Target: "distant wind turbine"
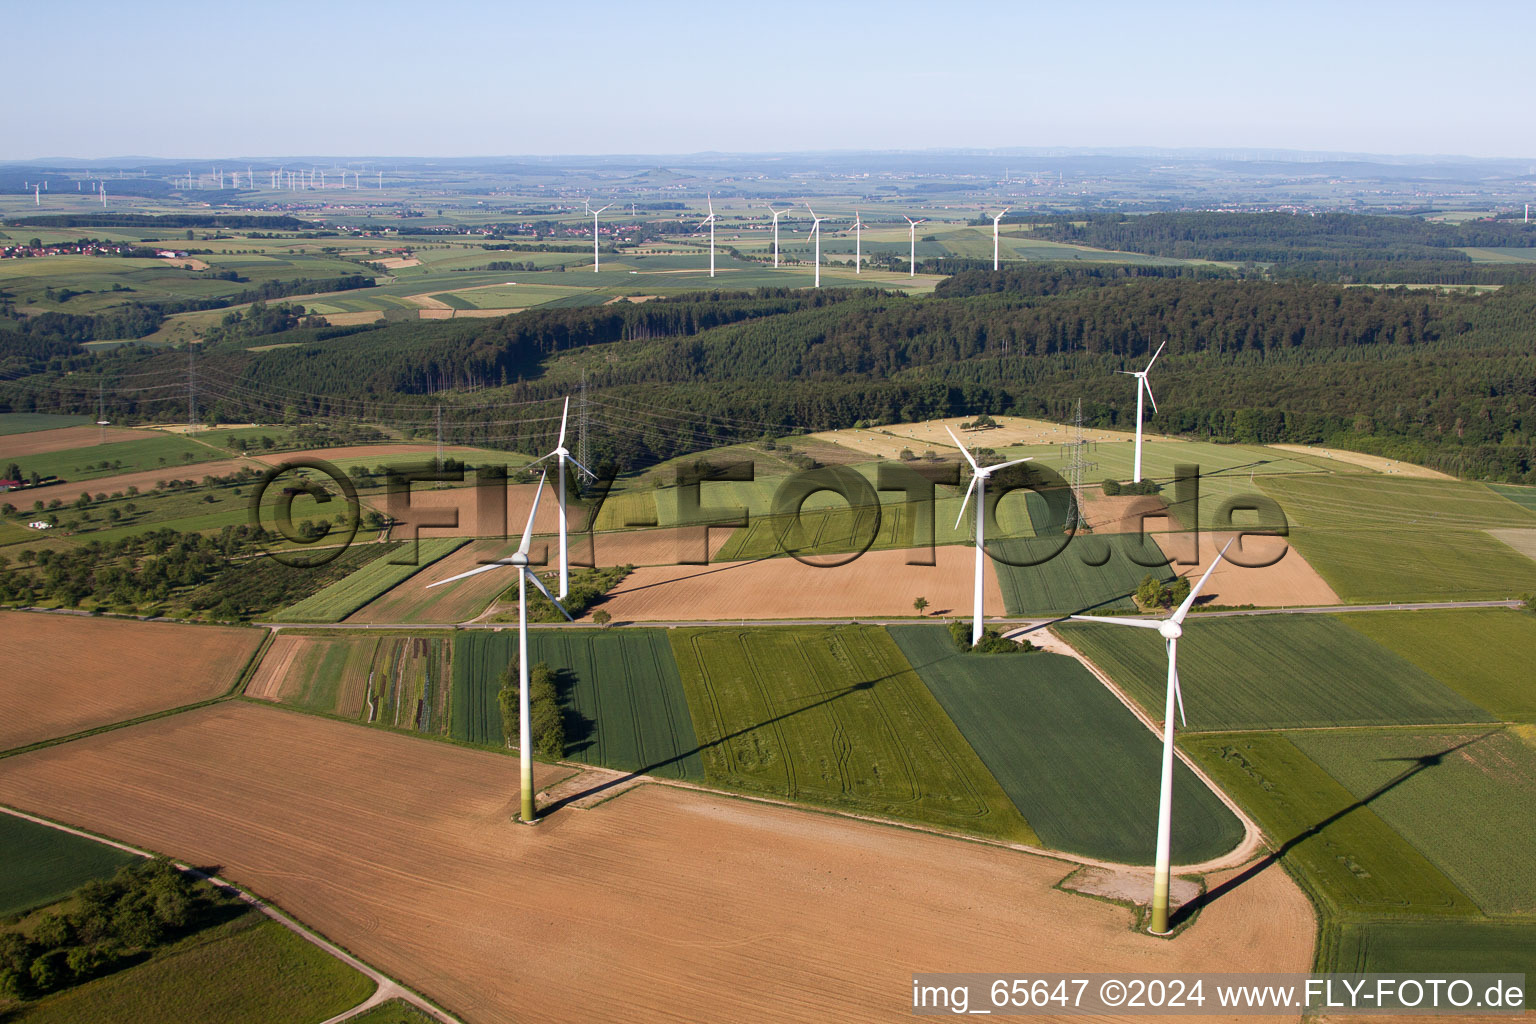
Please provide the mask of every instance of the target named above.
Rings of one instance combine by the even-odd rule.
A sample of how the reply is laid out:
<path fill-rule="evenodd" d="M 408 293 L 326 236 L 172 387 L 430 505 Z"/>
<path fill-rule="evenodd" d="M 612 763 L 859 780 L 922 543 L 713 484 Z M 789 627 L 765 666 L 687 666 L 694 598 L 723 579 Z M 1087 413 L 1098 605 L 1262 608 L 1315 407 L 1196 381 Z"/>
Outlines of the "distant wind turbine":
<path fill-rule="evenodd" d="M 1144 405 L 1143 391 L 1146 399 L 1151 401 L 1154 412 L 1157 413 L 1157 406 L 1148 381 L 1147 376 L 1167 342 L 1163 342 L 1143 371 L 1115 371 L 1124 374 L 1131 375 L 1137 379 L 1137 409 L 1133 476 L 1134 482 L 1141 482 L 1142 456 L 1143 412 Z"/>
<path fill-rule="evenodd" d="M 1163 735 L 1163 750 L 1150 931 L 1155 934 L 1166 934 L 1169 930 L 1169 896 L 1171 869 L 1171 811 L 1174 756 L 1174 727 L 1173 716 L 1176 703 L 1181 725 L 1186 725 L 1176 661 L 1177 640 L 1182 636 L 1182 624 L 1205 584 L 1233 542 L 1229 541 L 1178 608 L 1168 618 L 1158 619 L 1071 615 L 1071 618 L 1087 622 L 1155 629 L 1164 637 L 1168 664 Z"/>
<path fill-rule="evenodd" d="M 593 231 L 594 255 L 594 273 L 598 272 L 600 268 L 600 260 L 598 236 L 598 215 L 605 211 L 614 204 L 610 204 L 598 210 L 592 211 L 594 224 Z M 562 597 L 566 596 L 562 588 Z M 563 435 L 563 419 L 562 421 L 562 437 Z"/>
<path fill-rule="evenodd" d="M 1001 219 L 1006 215 L 1010 208 L 1006 208 L 993 218 L 994 224 L 994 271 L 1000 270 L 999 249 L 999 238 L 1000 232 L 999 227 Z"/>
<path fill-rule="evenodd" d="M 807 208 L 813 219 L 813 226 L 807 240 L 815 239 L 815 251 L 814 266 L 815 270 L 814 285 L 818 289 L 820 285 L 820 225 L 824 219 L 817 217 L 807 202 Z"/>
<path fill-rule="evenodd" d="M 566 396 L 557 445 L 553 450 L 529 465 L 534 465 L 546 459 L 557 458 L 559 518 L 559 595 L 562 600 L 567 597 L 569 590 L 569 570 L 567 540 L 566 461 L 573 464 L 590 479 L 595 479 L 595 474 L 575 459 L 564 445 L 569 407 L 569 397 Z"/>
<path fill-rule="evenodd" d="M 914 220 L 904 215 L 904 219 L 908 220 L 909 226 L 910 254 L 910 270 L 909 277 L 915 277 L 915 229 L 917 225 L 927 222 L 925 219 Z"/>
<path fill-rule="evenodd" d="M 981 467 L 947 425 L 946 430 L 973 470 L 973 476 L 962 503 L 956 523 L 958 529 L 973 489 L 977 497 L 972 640 L 973 645 L 979 642 L 983 633 L 984 533 L 985 487 L 986 480 L 993 474 L 1003 469 L 1025 462 L 1031 461 L 1032 457 L 1014 460 L 989 467 Z"/>
<path fill-rule="evenodd" d="M 529 580 L 569 621 L 570 615 L 529 568 L 529 555 L 533 526 L 545 481 L 542 477 L 517 551 L 508 559 L 488 564 L 428 585 L 428 589 L 498 568 L 513 565 L 519 573 L 519 751 L 521 792 L 520 819 L 530 825 L 536 820 L 535 815 L 531 751 L 532 745 L 529 700 L 529 671 L 527 608 L 527 584 Z"/>
<path fill-rule="evenodd" d="M 715 228 L 716 216 L 712 207 L 712 197 L 707 195 L 708 215 L 695 229 L 696 231 L 707 223 L 710 228 L 710 270 L 709 274 L 711 278 L 715 277 Z"/>
<path fill-rule="evenodd" d="M 769 209 L 773 217 L 774 243 L 774 267 L 778 268 L 780 264 L 779 239 L 779 220 L 780 216 L 792 212 L 792 209 L 783 211 L 774 210 L 770 204 Z"/>
<path fill-rule="evenodd" d="M 861 234 L 862 224 L 858 210 L 856 208 L 855 217 L 853 225 L 855 233 L 856 243 L 856 274 L 860 274 L 862 265 L 861 248 Z"/>

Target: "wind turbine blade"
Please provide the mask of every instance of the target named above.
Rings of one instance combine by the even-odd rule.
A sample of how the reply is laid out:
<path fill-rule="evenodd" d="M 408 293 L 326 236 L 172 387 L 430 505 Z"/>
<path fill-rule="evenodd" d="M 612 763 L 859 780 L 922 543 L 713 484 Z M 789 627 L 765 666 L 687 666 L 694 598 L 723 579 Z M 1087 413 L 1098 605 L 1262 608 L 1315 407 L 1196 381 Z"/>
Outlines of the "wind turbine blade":
<path fill-rule="evenodd" d="M 1135 371 L 1131 371 L 1117 370 L 1116 373 L 1136 376 L 1140 375 Z"/>
<path fill-rule="evenodd" d="M 1191 589 L 1190 593 L 1173 614 L 1172 619 L 1175 623 L 1182 623 L 1208 579 L 1221 561 L 1227 551 L 1237 538 L 1233 537 L 1222 549 L 1195 586 Z"/>
<path fill-rule="evenodd" d="M 1000 470 L 1019 464 L 1032 461 L 1033 457 L 1020 458 L 1022 459 L 1013 460 L 997 465 L 986 468 L 989 475 Z"/>
<path fill-rule="evenodd" d="M 498 568 L 506 567 L 512 564 L 507 562 L 493 562 L 430 584 L 424 589 L 430 589 L 434 587 L 457 581 L 472 576 Z"/>
<path fill-rule="evenodd" d="M 1143 372 L 1144 373 L 1150 370 L 1152 366 L 1167 344 L 1165 340 L 1159 347 Z"/>
<path fill-rule="evenodd" d="M 975 488 L 977 483 L 982 478 L 974 473 L 970 483 L 967 489 L 954 527 L 957 529 L 963 519 L 970 495 Z"/>
<path fill-rule="evenodd" d="M 1139 377 L 1141 386 L 1145 388 L 1148 398 L 1151 402 L 1155 414 L 1158 410 L 1156 401 L 1149 383 L 1145 375 Z"/>
<path fill-rule="evenodd" d="M 602 208 L 595 211 L 593 211 L 594 216 L 600 214 L 613 206 L 613 204 L 611 203 Z"/>
<path fill-rule="evenodd" d="M 563 408 L 561 423 L 557 448 L 564 448 L 564 442 L 566 434 L 566 430 L 569 407 L 569 395 L 565 399 L 564 410 Z"/>
<path fill-rule="evenodd" d="M 571 615 L 549 591 L 535 573 L 525 567 L 523 571 L 526 575 L 528 580 L 555 606 L 568 621 L 575 621 Z"/>
<path fill-rule="evenodd" d="M 524 469 L 530 469 L 542 462 L 555 456 L 556 452 L 551 452 L 536 459 L 522 467 Z"/>
<path fill-rule="evenodd" d="M 529 552 L 534 521 L 547 477 L 547 469 L 542 475 L 520 543 L 517 553 L 526 556 Z"/>
<path fill-rule="evenodd" d="M 946 425 L 945 427 L 946 431 L 972 467 L 974 471 L 979 471 L 977 464 L 963 444 L 959 440 L 950 428 Z"/>
<path fill-rule="evenodd" d="M 1100 616 L 1088 616 L 1073 614 L 1069 618 L 1086 622 L 1103 623 L 1152 629 L 1158 629 L 1160 625 L 1160 620 L 1122 617 Z"/>
<path fill-rule="evenodd" d="M 573 456 L 567 455 L 566 459 L 589 477 L 595 480 L 597 476 L 589 469 L 576 460 Z"/>
<path fill-rule="evenodd" d="M 707 200 L 709 215 L 712 219 L 714 216 L 712 205 L 712 195 L 707 195 Z"/>
<path fill-rule="evenodd" d="M 813 218 L 813 220 L 817 219 L 813 209 L 806 203 L 807 208 L 810 212 Z"/>

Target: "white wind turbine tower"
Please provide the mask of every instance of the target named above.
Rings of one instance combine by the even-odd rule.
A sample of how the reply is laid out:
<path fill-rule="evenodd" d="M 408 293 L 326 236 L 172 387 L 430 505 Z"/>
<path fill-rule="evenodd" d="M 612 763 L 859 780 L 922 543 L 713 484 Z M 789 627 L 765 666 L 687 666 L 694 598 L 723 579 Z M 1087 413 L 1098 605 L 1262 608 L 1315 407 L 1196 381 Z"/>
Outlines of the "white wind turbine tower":
<path fill-rule="evenodd" d="M 594 274 L 600 271 L 600 260 L 598 236 L 598 215 L 610 208 L 613 204 L 611 203 L 606 206 L 592 212 L 594 224 L 593 231 L 594 255 Z M 562 587 L 562 597 L 566 595 Z M 562 438 L 563 436 L 563 420 L 562 422 Z M 564 504 L 562 498 L 562 509 Z"/>
<path fill-rule="evenodd" d="M 1002 218 L 1012 208 L 1006 208 L 993 218 L 994 224 L 994 271 L 1000 270 L 999 250 L 1000 222 Z"/>
<path fill-rule="evenodd" d="M 566 461 L 572 463 L 590 479 L 595 479 L 595 474 L 575 459 L 564 445 L 569 407 L 569 397 L 567 396 L 562 414 L 559 438 L 554 449 L 529 465 L 533 465 L 550 458 L 557 458 L 559 518 L 559 595 L 562 600 L 569 594 L 569 573 L 567 537 Z"/>
<path fill-rule="evenodd" d="M 815 239 L 814 278 L 814 287 L 819 288 L 820 256 L 820 225 L 824 219 L 817 217 L 807 202 L 807 208 L 813 219 L 813 226 L 807 240 Z"/>
<path fill-rule="evenodd" d="M 908 220 L 909 226 L 910 255 L 909 259 L 910 265 L 909 277 L 915 277 L 915 229 L 917 225 L 927 222 L 925 219 L 914 220 L 904 215 L 904 219 Z"/>
<path fill-rule="evenodd" d="M 518 550 L 508 559 L 488 564 L 428 585 L 431 588 L 505 566 L 517 567 L 519 574 L 519 750 L 521 791 L 520 816 L 523 823 L 535 823 L 534 795 L 531 752 L 532 745 L 529 702 L 529 672 L 527 612 L 527 584 L 530 580 L 569 621 L 570 615 L 529 568 L 529 553 L 534 521 L 545 481 L 541 478 L 539 490 L 536 494 Z"/>
<path fill-rule="evenodd" d="M 862 224 L 858 210 L 856 208 L 855 215 L 855 219 L 853 225 L 855 233 L 856 243 L 856 275 L 861 273 L 862 262 L 861 251 L 861 234 Z"/>
<path fill-rule="evenodd" d="M 768 208 L 773 217 L 774 243 L 774 267 L 778 268 L 780 264 L 779 241 L 779 217 L 789 213 L 793 210 L 777 211 L 770 205 Z"/>
<path fill-rule="evenodd" d="M 1074 615 L 1070 617 L 1088 622 L 1156 629 L 1165 639 L 1168 669 L 1163 732 L 1163 748 L 1150 932 L 1165 935 L 1169 930 L 1169 893 L 1171 869 L 1171 810 L 1174 761 L 1174 728 L 1173 717 L 1176 703 L 1181 725 L 1186 725 L 1176 662 L 1176 643 L 1182 635 L 1182 624 L 1205 584 L 1233 541 L 1229 541 L 1178 608 L 1165 619 L 1128 618 Z"/>
<path fill-rule="evenodd" d="M 957 528 L 962 520 L 972 491 L 976 490 L 977 502 L 975 531 L 976 535 L 973 604 L 972 645 L 980 641 L 983 631 L 984 535 L 985 482 L 994 472 L 1025 462 L 1031 461 L 1032 457 L 1014 460 L 989 467 L 981 467 L 947 425 L 946 430 L 973 470 L 972 480 L 966 492 L 956 523 Z"/>
<path fill-rule="evenodd" d="M 708 216 L 696 226 L 695 231 L 707 224 L 710 228 L 710 278 L 715 277 L 715 226 L 716 218 L 712 206 L 712 197 L 707 195 Z"/>
<path fill-rule="evenodd" d="M 1144 398 L 1151 401 L 1154 413 L 1158 410 L 1148 381 L 1147 375 L 1166 344 L 1164 341 L 1142 371 L 1115 371 L 1124 374 L 1131 375 L 1137 379 L 1137 409 L 1133 474 L 1134 482 L 1141 482 L 1143 416 Z"/>

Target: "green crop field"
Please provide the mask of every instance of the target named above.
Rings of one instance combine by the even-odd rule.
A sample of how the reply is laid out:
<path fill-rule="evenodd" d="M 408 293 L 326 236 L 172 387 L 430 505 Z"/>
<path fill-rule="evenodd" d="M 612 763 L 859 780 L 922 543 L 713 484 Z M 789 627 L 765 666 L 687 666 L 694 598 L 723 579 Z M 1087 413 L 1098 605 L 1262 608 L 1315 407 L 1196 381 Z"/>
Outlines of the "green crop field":
<path fill-rule="evenodd" d="M 1297 474 L 1265 477 L 1260 486 L 1280 503 L 1295 526 L 1316 530 L 1426 532 L 1504 527 L 1536 527 L 1536 513 L 1504 498 L 1480 483 L 1374 475 Z"/>
<path fill-rule="evenodd" d="M 44 477 L 56 476 L 67 482 L 82 481 L 130 472 L 187 466 L 190 479 L 201 476 L 193 467 L 197 463 L 227 457 L 221 450 L 174 435 L 161 437 L 115 442 L 21 457 L 15 460 L 26 475 L 35 472 Z"/>
<path fill-rule="evenodd" d="M 376 724 L 439 735 L 448 734 L 452 640 L 442 636 L 380 636 L 365 632 L 346 631 L 305 638 L 304 645 L 286 669 L 279 699 L 285 704 Z"/>
<path fill-rule="evenodd" d="M 874 627 L 833 627 L 676 629 L 668 631 L 710 782 L 737 789 L 1033 843 L 1037 838 L 885 631 Z"/>
<path fill-rule="evenodd" d="M 436 1024 L 437 1018 L 430 1016 L 402 999 L 392 999 L 362 1014 L 348 1019 L 348 1024 Z"/>
<path fill-rule="evenodd" d="M 1133 534 L 1076 535 L 1062 550 L 1063 537 L 1019 538 L 987 543 L 999 556 L 1016 562 L 1041 560 L 1039 565 L 1014 565 L 993 559 L 1008 615 L 1039 614 L 1064 614 L 1089 610 L 1134 610 L 1130 597 L 1147 574 L 1166 580 L 1173 576 L 1156 541 Z"/>
<path fill-rule="evenodd" d="M 1477 907 L 1449 878 L 1392 829 L 1381 817 L 1305 756 L 1285 736 L 1259 734 L 1186 736 L 1182 743 L 1225 791 L 1251 814 L 1280 851 L 1280 857 L 1330 913 L 1388 915 L 1438 914 L 1476 917 Z"/>
<path fill-rule="evenodd" d="M 109 877 L 122 865 L 137 862 L 139 857 L 116 848 L 5 813 L 0 813 L 0 882 L 0 918 L 15 914 L 62 899 L 88 880 Z"/>
<path fill-rule="evenodd" d="M 1514 598 L 1536 587 L 1536 564 L 1515 549 L 1479 530 L 1449 530 L 1441 532 L 1393 531 L 1382 529 L 1353 531 L 1293 530 L 1289 540 L 1345 602 L 1372 603 L 1454 600 L 1497 600 Z"/>
<path fill-rule="evenodd" d="M 1487 484 L 1489 488 L 1496 493 L 1518 504 L 1526 509 L 1536 513 L 1536 487 L 1500 484 Z"/>
<path fill-rule="evenodd" d="M 1536 923 L 1529 921 L 1496 921 L 1462 918 L 1428 920 L 1345 920 L 1328 942 L 1326 969 L 1342 972 L 1389 973 L 1432 973 L 1446 970 L 1448 964 L 1459 972 L 1536 974 Z"/>
<path fill-rule="evenodd" d="M 83 416 L 34 413 L 0 413 L 0 435 L 17 434 L 90 424 L 95 422 L 92 417 Z"/>
<path fill-rule="evenodd" d="M 397 584 L 467 543 L 467 538 L 425 539 L 419 543 L 418 561 L 414 564 L 394 564 L 410 554 L 407 547 L 384 554 L 343 579 L 299 602 L 271 613 L 269 618 L 281 622 L 305 622 L 328 623 L 340 621 Z"/>
<path fill-rule="evenodd" d="M 1471 609 L 1394 612 L 1353 613 L 1340 616 L 1338 621 L 1398 654 L 1474 703 L 1504 720 L 1536 723 L 1536 685 L 1532 681 L 1531 652 L 1536 651 L 1536 615 L 1513 609 Z"/>
<path fill-rule="evenodd" d="M 705 775 L 689 710 L 665 630 L 535 630 L 530 635 L 530 660 L 550 664 L 566 707 L 566 758 L 609 768 L 703 781 Z M 496 697 L 500 674 L 516 655 L 516 631 L 463 633 L 456 642 L 454 685 L 454 736 L 476 742 L 499 743 L 500 728 Z M 461 719 L 458 711 L 461 700 L 478 711 Z M 475 733 L 475 724 L 495 726 Z"/>
<path fill-rule="evenodd" d="M 1001 656 L 959 654 L 945 628 L 935 625 L 887 627 L 900 649 L 1047 847 L 1123 863 L 1151 863 L 1154 854 L 1161 742 L 1074 658 L 1043 652 Z M 1223 803 L 1180 761 L 1176 766 L 1174 798 L 1178 823 L 1173 850 L 1176 863 L 1194 863 L 1218 857 L 1242 841 L 1242 825 Z"/>
<path fill-rule="evenodd" d="M 1536 914 L 1536 874 L 1529 869 L 1536 843 L 1536 759 L 1536 729 L 1525 727 L 1528 737 L 1496 728 L 1477 730 L 1329 730 L 1291 734 L 1292 743 L 1435 864 L 1489 915 Z"/>
<path fill-rule="evenodd" d="M 368 978 L 272 920 L 250 910 L 231 922 L 192 935 L 137 965 L 28 1005 L 18 1019 L 29 1024 L 83 1024 L 106 1021 L 154 1021 L 158 1024 L 271 1024 L 276 1021 L 317 1024 L 367 999 L 375 987 Z"/>
<path fill-rule="evenodd" d="M 1191 732 L 1387 724 L 1430 724 L 1492 721 L 1489 713 L 1441 684 L 1425 672 L 1343 624 L 1338 618 L 1324 615 L 1283 615 L 1188 619 L 1178 650 L 1180 681 Z M 1164 641 L 1156 631 L 1074 622 L 1057 628 L 1061 635 L 1090 658 L 1157 719 L 1162 717 L 1167 673 Z"/>

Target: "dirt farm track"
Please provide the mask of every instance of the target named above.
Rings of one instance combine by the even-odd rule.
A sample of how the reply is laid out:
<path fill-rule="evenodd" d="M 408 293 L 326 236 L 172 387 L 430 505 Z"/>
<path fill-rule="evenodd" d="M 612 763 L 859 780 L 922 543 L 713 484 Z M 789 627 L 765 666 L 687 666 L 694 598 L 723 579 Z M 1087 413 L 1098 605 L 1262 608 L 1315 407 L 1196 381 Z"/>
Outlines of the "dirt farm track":
<path fill-rule="evenodd" d="M 1267 869 L 1218 899 L 1172 943 L 1132 931 L 1124 908 L 1052 889 L 1071 865 L 1015 851 L 655 784 L 641 785 L 588 809 L 558 809 L 535 829 L 510 823 L 516 760 L 237 701 L 164 718 L 0 761 L 0 801 L 202 864 L 266 896 L 348 949 L 472 1022 L 576 1020 L 888 1020 L 908 1017 L 912 971 L 1306 971 L 1315 928 L 1309 903 L 1279 867 Z M 568 771 L 545 767 L 538 782 L 548 787 Z"/>

